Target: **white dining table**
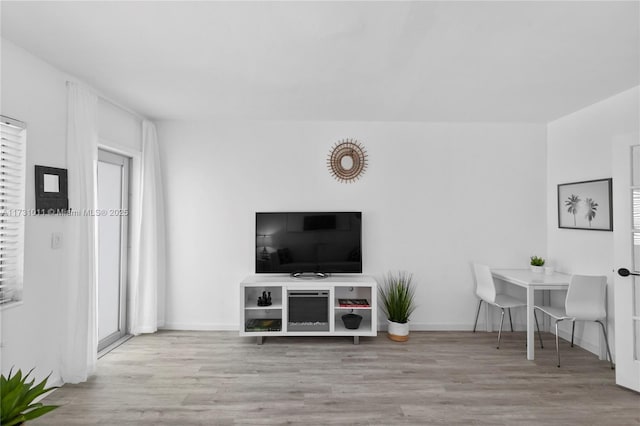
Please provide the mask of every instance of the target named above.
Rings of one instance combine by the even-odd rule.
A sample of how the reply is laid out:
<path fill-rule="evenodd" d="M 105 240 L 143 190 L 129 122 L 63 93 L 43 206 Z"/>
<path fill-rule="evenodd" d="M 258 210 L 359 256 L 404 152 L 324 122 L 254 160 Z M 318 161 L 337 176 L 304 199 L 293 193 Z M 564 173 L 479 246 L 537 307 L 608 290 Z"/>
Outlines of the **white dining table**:
<path fill-rule="evenodd" d="M 556 272 L 549 274 L 531 271 L 530 269 L 491 269 L 493 277 L 504 282 L 524 288 L 526 291 L 527 315 L 527 360 L 535 360 L 535 328 L 534 309 L 535 301 L 534 297 L 537 290 L 568 290 L 571 275 L 563 273 Z"/>

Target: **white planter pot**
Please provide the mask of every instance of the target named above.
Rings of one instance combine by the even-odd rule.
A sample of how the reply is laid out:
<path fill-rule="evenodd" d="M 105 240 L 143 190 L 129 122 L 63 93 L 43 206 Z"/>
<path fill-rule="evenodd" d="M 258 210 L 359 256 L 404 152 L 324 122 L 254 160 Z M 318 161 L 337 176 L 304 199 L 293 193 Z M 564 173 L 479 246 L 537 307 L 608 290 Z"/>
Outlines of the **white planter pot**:
<path fill-rule="evenodd" d="M 409 323 L 399 323 L 393 322 L 388 320 L 388 336 L 391 340 L 401 342 L 407 341 L 409 337 Z"/>
<path fill-rule="evenodd" d="M 535 273 L 544 273 L 545 269 L 543 266 L 536 266 L 530 265 L 531 271 Z"/>

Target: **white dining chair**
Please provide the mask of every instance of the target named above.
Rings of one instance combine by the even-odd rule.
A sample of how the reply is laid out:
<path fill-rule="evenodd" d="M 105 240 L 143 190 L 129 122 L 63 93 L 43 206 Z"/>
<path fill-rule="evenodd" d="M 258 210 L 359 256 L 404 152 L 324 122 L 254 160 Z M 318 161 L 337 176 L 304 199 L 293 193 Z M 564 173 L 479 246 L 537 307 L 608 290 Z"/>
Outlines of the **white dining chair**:
<path fill-rule="evenodd" d="M 497 293 L 494 279 L 488 266 L 474 263 L 473 268 L 476 281 L 476 295 L 480 298 L 473 330 L 475 333 L 481 307 L 483 302 L 501 309 L 501 318 L 498 334 L 497 350 L 500 346 L 501 333 L 503 326 L 505 309 L 508 310 L 511 329 L 513 333 L 513 326 L 511 314 L 511 308 L 521 307 L 526 306 L 526 301 L 511 296 L 506 294 Z"/>
<path fill-rule="evenodd" d="M 574 347 L 575 321 L 592 321 L 597 322 L 601 326 L 605 341 L 607 352 L 612 370 L 614 366 L 609 347 L 606 328 L 603 322 L 606 318 L 606 276 L 572 275 L 567 292 L 564 307 L 540 306 L 534 306 L 534 315 L 541 347 L 543 349 L 543 343 L 538 322 L 536 311 L 540 311 L 546 314 L 555 320 L 555 340 L 558 364 L 560 366 L 558 323 L 562 321 L 572 321 L 572 328 L 571 347 Z"/>

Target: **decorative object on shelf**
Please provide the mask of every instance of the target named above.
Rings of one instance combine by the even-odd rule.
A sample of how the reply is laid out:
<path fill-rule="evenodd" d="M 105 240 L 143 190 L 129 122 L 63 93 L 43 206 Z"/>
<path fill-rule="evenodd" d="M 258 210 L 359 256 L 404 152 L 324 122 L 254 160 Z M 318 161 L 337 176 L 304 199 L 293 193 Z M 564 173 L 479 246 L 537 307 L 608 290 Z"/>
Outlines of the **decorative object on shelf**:
<path fill-rule="evenodd" d="M 415 288 L 412 283 L 412 274 L 405 271 L 398 272 L 389 272 L 382 280 L 382 284 L 379 288 L 379 292 L 382 308 L 388 320 L 388 337 L 394 341 L 403 342 L 409 340 L 409 320 L 411 315 L 415 309 Z"/>
<path fill-rule="evenodd" d="M 365 171 L 367 167 L 367 153 L 363 146 L 355 139 L 345 139 L 336 143 L 331 150 L 327 160 L 327 164 L 330 172 L 333 177 L 340 182 L 345 183 L 355 182 Z"/>
<path fill-rule="evenodd" d="M 68 211 L 68 203 L 67 170 L 65 169 L 35 165 L 35 188 L 36 214 L 49 214 L 64 213 Z"/>
<path fill-rule="evenodd" d="M 369 307 L 370 305 L 367 299 L 343 299 L 341 298 L 337 300 L 340 307 Z"/>
<path fill-rule="evenodd" d="M 271 291 L 267 292 L 263 290 L 262 295 L 262 296 L 258 298 L 257 302 L 258 306 L 268 306 L 272 305 Z"/>
<path fill-rule="evenodd" d="M 530 259 L 530 267 L 532 272 L 541 273 L 545 271 L 544 265 L 546 260 L 542 258 L 537 256 L 531 256 Z"/>
<path fill-rule="evenodd" d="M 281 324 L 282 322 L 280 318 L 266 318 L 262 319 L 250 319 L 246 322 L 245 329 L 247 332 L 254 331 L 281 331 Z"/>
<path fill-rule="evenodd" d="M 607 231 L 613 231 L 612 196 L 612 178 L 562 184 L 558 184 L 558 228 Z"/>
<path fill-rule="evenodd" d="M 49 376 L 34 386 L 35 380 L 27 381 L 32 371 L 23 376 L 20 369 L 14 375 L 10 369 L 8 376 L 0 375 L 0 398 L 2 410 L 0 414 L 0 424 L 9 426 L 14 425 L 20 425 L 24 424 L 28 421 L 39 417 L 59 407 L 55 405 L 46 405 L 32 402 L 37 398 L 58 387 L 53 387 L 45 388 Z"/>
<path fill-rule="evenodd" d="M 346 329 L 358 329 L 362 320 L 363 317 L 360 315 L 359 315 L 351 313 L 343 315 L 342 314 L 342 319 Z"/>

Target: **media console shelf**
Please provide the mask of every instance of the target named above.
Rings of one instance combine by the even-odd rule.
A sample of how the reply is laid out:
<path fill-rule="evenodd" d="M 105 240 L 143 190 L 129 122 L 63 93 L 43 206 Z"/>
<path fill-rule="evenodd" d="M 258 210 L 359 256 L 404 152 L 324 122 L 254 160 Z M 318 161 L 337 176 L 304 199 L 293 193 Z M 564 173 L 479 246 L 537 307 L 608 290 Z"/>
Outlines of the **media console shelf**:
<path fill-rule="evenodd" d="M 271 276 L 253 275 L 245 278 L 240 284 L 240 336 L 256 336 L 258 344 L 262 344 L 264 336 L 342 336 L 353 337 L 354 344 L 359 344 L 359 336 L 377 336 L 377 283 L 372 277 L 364 275 L 334 275 L 327 278 L 307 280 L 285 276 Z M 362 320 L 356 329 L 346 328 L 342 316 L 351 313 L 361 316 Z M 264 295 L 272 304 L 264 306 Z"/>

